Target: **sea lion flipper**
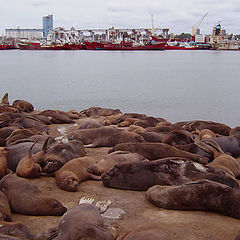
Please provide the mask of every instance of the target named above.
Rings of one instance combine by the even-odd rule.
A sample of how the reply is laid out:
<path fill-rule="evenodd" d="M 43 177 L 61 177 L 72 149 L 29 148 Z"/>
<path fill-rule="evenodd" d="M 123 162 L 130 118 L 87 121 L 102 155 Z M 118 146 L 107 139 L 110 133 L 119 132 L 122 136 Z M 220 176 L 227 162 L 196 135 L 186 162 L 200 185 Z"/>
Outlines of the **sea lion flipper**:
<path fill-rule="evenodd" d="M 101 181 L 101 176 L 99 176 L 89 173 L 89 178 L 93 179 L 94 180 Z"/>

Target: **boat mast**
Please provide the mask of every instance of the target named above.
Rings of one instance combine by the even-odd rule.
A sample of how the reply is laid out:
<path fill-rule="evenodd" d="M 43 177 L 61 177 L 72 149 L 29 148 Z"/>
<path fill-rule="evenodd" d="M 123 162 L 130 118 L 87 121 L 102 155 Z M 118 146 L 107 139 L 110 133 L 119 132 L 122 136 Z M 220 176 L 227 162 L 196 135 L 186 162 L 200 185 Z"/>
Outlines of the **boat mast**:
<path fill-rule="evenodd" d="M 153 37 L 155 35 L 154 31 L 155 33 L 154 26 L 154 21 L 153 14 L 151 14 L 152 28 L 152 35 Z"/>

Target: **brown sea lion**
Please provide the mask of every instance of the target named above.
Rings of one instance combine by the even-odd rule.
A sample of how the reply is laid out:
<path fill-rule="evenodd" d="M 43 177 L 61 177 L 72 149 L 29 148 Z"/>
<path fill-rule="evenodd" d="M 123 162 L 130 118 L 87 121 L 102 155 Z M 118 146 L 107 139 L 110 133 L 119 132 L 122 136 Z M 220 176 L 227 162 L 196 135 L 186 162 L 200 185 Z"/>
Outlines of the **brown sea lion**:
<path fill-rule="evenodd" d="M 88 171 L 93 174 L 99 176 L 109 170 L 116 165 L 122 163 L 138 162 L 142 161 L 146 161 L 146 159 L 141 155 L 137 153 L 132 153 L 125 151 L 118 151 L 111 153 L 106 156 L 101 160 L 97 163 L 95 163 L 91 165 L 88 167 Z"/>
<path fill-rule="evenodd" d="M 101 179 L 97 177 L 88 172 L 87 169 L 92 164 L 96 163 L 96 160 L 90 157 L 83 157 L 79 158 L 76 158 L 71 160 L 64 165 L 56 172 L 55 177 L 56 183 L 58 187 L 64 190 L 69 191 L 77 191 L 78 189 L 79 184 L 83 181 L 90 179 L 100 180 Z"/>
<path fill-rule="evenodd" d="M 17 108 L 21 111 L 25 112 L 29 112 L 28 113 L 33 111 L 34 109 L 33 105 L 29 102 L 24 100 L 15 100 L 12 105 L 13 107 Z"/>
<path fill-rule="evenodd" d="M 204 129 L 199 131 L 197 128 L 194 132 L 193 130 L 192 133 L 195 137 L 197 136 L 200 140 L 208 138 L 213 138 L 217 136 L 217 134 L 208 129 Z"/>
<path fill-rule="evenodd" d="M 144 137 L 145 141 L 148 142 L 157 142 L 161 143 L 165 136 L 165 134 L 163 133 L 153 132 L 149 132 L 145 131 L 143 132 L 139 132 L 138 134 Z"/>
<path fill-rule="evenodd" d="M 81 115 L 79 116 L 86 115 L 87 117 L 91 117 L 104 116 L 104 117 L 112 115 L 121 113 L 122 112 L 118 109 L 103 108 L 94 106 L 95 107 L 91 107 L 87 109 L 83 110 L 79 113 Z"/>
<path fill-rule="evenodd" d="M 134 125 L 140 126 L 144 128 L 151 127 L 155 127 L 157 125 L 158 121 L 158 119 L 154 117 L 148 116 L 135 121 L 133 124 Z"/>
<path fill-rule="evenodd" d="M 155 185 L 180 185 L 184 183 L 193 181 L 201 179 L 207 179 L 225 184 L 231 187 L 238 189 L 239 185 L 234 177 L 227 173 L 225 171 L 202 165 L 198 163 L 187 160 L 183 158 L 172 157 L 153 161 L 141 162 L 136 162 L 121 164 L 116 165 L 107 172 L 101 175 L 102 183 L 103 181 L 104 186 L 109 187 L 130 190 L 146 190 L 151 187 Z"/>
<path fill-rule="evenodd" d="M 56 216 L 60 216 L 64 214 L 67 210 L 58 200 L 49 197 L 45 195 L 34 185 L 27 180 L 16 176 L 12 174 L 5 175 L 0 181 L 0 188 L 2 192 L 6 195 L 9 201 L 12 212 L 28 215 L 39 216 L 49 216 L 47 215 Z"/>
<path fill-rule="evenodd" d="M 123 129 L 119 129 L 115 127 L 110 127 L 105 127 L 93 129 L 87 129 L 77 130 L 73 133 L 69 135 L 69 139 L 76 139 L 82 141 L 84 145 L 87 145 L 84 147 L 110 147 L 114 146 L 119 143 L 126 142 L 144 142 L 144 138 L 138 134 L 129 132 Z"/>
<path fill-rule="evenodd" d="M 134 125 L 130 125 L 127 130 L 127 131 L 137 133 L 145 132 L 146 130 L 142 127 Z"/>
<path fill-rule="evenodd" d="M 113 240 L 112 236 L 103 226 L 103 219 L 99 212 L 99 208 L 92 204 L 84 203 L 69 210 L 61 219 L 58 228 L 59 228 L 59 232 L 57 236 L 52 240 L 74 240 L 78 239 L 95 240 Z"/>
<path fill-rule="evenodd" d="M 7 157 L 9 150 L 5 147 L 0 147 L 0 179 L 4 176 L 9 173 L 7 165 Z"/>
<path fill-rule="evenodd" d="M 30 148 L 34 142 L 35 141 L 27 141 L 25 142 L 21 142 L 7 147 L 7 148 L 9 151 L 8 155 L 7 156 L 7 163 L 8 167 L 11 171 L 15 172 L 18 164 L 21 159 L 27 155 Z M 32 151 L 33 155 L 34 154 L 41 151 L 43 146 L 42 143 L 36 143 L 33 148 Z"/>
<path fill-rule="evenodd" d="M 225 136 L 210 138 L 212 140 L 218 144 L 224 153 L 230 154 L 231 156 L 236 157 L 234 158 L 240 157 L 240 134 L 234 134 L 236 135 L 229 136 Z M 204 139 L 201 141 L 208 141 L 208 139 Z"/>
<path fill-rule="evenodd" d="M 73 121 L 65 112 L 56 110 L 46 110 L 42 111 L 38 114 L 46 116 L 51 118 L 51 122 L 53 123 L 60 124 L 65 124 L 74 123 L 74 119 Z"/>
<path fill-rule="evenodd" d="M 79 124 L 79 129 L 87 129 L 94 128 L 98 128 L 102 127 L 102 126 L 99 121 L 98 121 L 94 119 L 87 119 Z"/>
<path fill-rule="evenodd" d="M 197 181 L 184 184 L 180 186 L 161 186 L 157 185 L 152 187 L 146 192 L 146 196 L 148 200 L 153 204 L 161 208 L 169 209 L 182 210 L 197 210 L 212 211 L 216 212 L 232 217 L 236 218 L 240 218 L 240 191 L 221 183 L 203 179 Z"/>
<path fill-rule="evenodd" d="M 18 222 L 12 222 L 0 221 L 0 239 L 2 239 L 1 236 L 1 234 L 8 235 L 6 236 L 16 237 L 22 240 L 33 240 L 34 238 L 33 234 L 31 234 L 31 233 L 27 226 L 22 223 Z"/>
<path fill-rule="evenodd" d="M 195 142 L 194 141 L 193 137 L 190 132 L 183 130 L 179 130 L 173 130 L 166 134 L 163 139 L 162 142 L 170 145 L 180 145 L 187 144 Z"/>
<path fill-rule="evenodd" d="M 4 127 L 0 129 L 0 134 L 1 138 L 4 138 L 5 139 L 10 136 L 11 133 L 15 130 L 19 129 L 19 127 L 15 126 L 11 126 L 9 127 Z"/>
<path fill-rule="evenodd" d="M 28 151 L 28 155 L 22 158 L 19 162 L 16 169 L 16 173 L 19 177 L 28 178 L 35 178 L 40 176 L 42 172 L 42 169 L 40 165 L 42 158 L 45 153 L 45 151 L 43 150 L 35 154 L 32 154 L 32 149 L 37 142 L 38 141 L 35 141 Z"/>
<path fill-rule="evenodd" d="M 224 153 L 219 146 L 214 140 L 210 139 L 204 143 L 206 143 L 206 148 L 209 148 L 211 152 L 212 151 L 214 158 L 214 160 L 206 165 L 209 166 L 219 169 L 221 169 L 227 172 L 236 178 L 240 179 L 240 159 L 236 159 L 229 155 Z"/>
<path fill-rule="evenodd" d="M 0 221 L 11 221 L 12 219 L 12 215 L 9 202 L 5 194 L 1 191 L 0 192 Z M 0 232 L 1 234 L 1 230 Z"/>
<path fill-rule="evenodd" d="M 126 118 L 126 119 L 118 124 L 118 127 L 129 127 L 129 126 L 134 124 L 137 120 L 136 118 Z M 140 125 L 135 125 L 138 126 Z"/>
<path fill-rule="evenodd" d="M 72 159 L 86 156 L 86 152 L 82 142 L 77 140 L 71 140 L 67 143 L 56 143 L 51 146 L 51 145 L 45 149 L 45 153 L 42 157 L 41 164 L 43 174 L 44 173 L 49 174 L 53 174 L 58 170 L 66 163 Z"/>
<path fill-rule="evenodd" d="M 7 145 L 12 144 L 10 143 L 17 141 L 15 140 L 27 138 L 31 136 L 40 134 L 42 133 L 38 130 L 33 128 L 34 129 L 17 129 L 12 132 L 6 139 L 6 143 Z"/>
<path fill-rule="evenodd" d="M 112 114 L 114 115 L 107 116 L 103 119 L 102 124 L 105 126 L 111 125 L 115 125 L 119 123 L 122 119 L 123 114 L 122 113 L 118 113 L 116 114 Z"/>
<path fill-rule="evenodd" d="M 9 105 L 8 93 L 5 93 L 1 100 L 1 104 L 4 104 Z"/>
<path fill-rule="evenodd" d="M 229 133 L 229 136 L 236 134 L 240 134 L 240 126 L 237 126 L 239 127 L 232 128 Z"/>
<path fill-rule="evenodd" d="M 187 152 L 170 145 L 162 143 L 153 143 L 148 142 L 140 143 L 135 143 L 129 142 L 131 143 L 125 143 L 117 144 L 116 146 L 109 150 L 109 153 L 119 150 L 132 152 L 136 152 L 142 155 L 149 160 L 154 160 L 167 157 L 180 157 L 185 158 L 204 164 L 208 163 L 208 159 L 199 155 Z"/>
<path fill-rule="evenodd" d="M 186 130 L 191 132 L 197 129 L 199 130 L 208 129 L 217 134 L 227 136 L 229 135 L 229 131 L 231 130 L 231 127 L 227 126 L 226 124 L 214 122 L 212 121 L 194 120 L 196 121 L 179 122 L 174 124 L 174 126 L 179 127 L 181 127 Z"/>

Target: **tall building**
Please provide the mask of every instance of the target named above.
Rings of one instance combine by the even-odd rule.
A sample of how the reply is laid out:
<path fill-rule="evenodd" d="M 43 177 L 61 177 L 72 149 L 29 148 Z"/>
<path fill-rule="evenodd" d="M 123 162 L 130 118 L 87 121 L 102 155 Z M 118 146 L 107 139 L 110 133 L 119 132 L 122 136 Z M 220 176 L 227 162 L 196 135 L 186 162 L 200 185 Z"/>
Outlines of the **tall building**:
<path fill-rule="evenodd" d="M 49 16 L 44 16 L 43 19 L 43 33 L 44 37 L 47 37 L 48 33 L 53 30 L 53 15 L 47 15 Z"/>

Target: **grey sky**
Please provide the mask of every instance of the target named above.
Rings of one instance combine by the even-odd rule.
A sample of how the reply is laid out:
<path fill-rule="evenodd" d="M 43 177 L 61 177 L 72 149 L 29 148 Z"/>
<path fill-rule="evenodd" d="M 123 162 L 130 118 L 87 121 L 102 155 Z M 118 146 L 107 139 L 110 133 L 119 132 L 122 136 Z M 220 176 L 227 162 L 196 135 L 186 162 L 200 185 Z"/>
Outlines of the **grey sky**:
<path fill-rule="evenodd" d="M 209 12 L 200 27 L 203 34 L 211 33 L 213 26 L 220 21 L 228 33 L 240 34 L 240 0 L 156 0 L 92 0 L 88 1 L 76 0 L 10 0 L 0 0 L 1 5 L 0 12 L 0 35 L 3 35 L 6 28 L 42 28 L 42 17 L 49 14 L 53 14 L 54 22 L 54 27 L 63 27 L 69 30 L 72 26 L 78 29 L 103 28 L 108 28 L 113 26 L 116 28 L 139 28 L 137 27 L 151 28 L 151 14 L 154 14 L 154 26 L 160 28 L 169 28 L 170 32 L 179 33 L 186 32 L 191 33 L 191 27 L 199 22 L 204 13 Z"/>

